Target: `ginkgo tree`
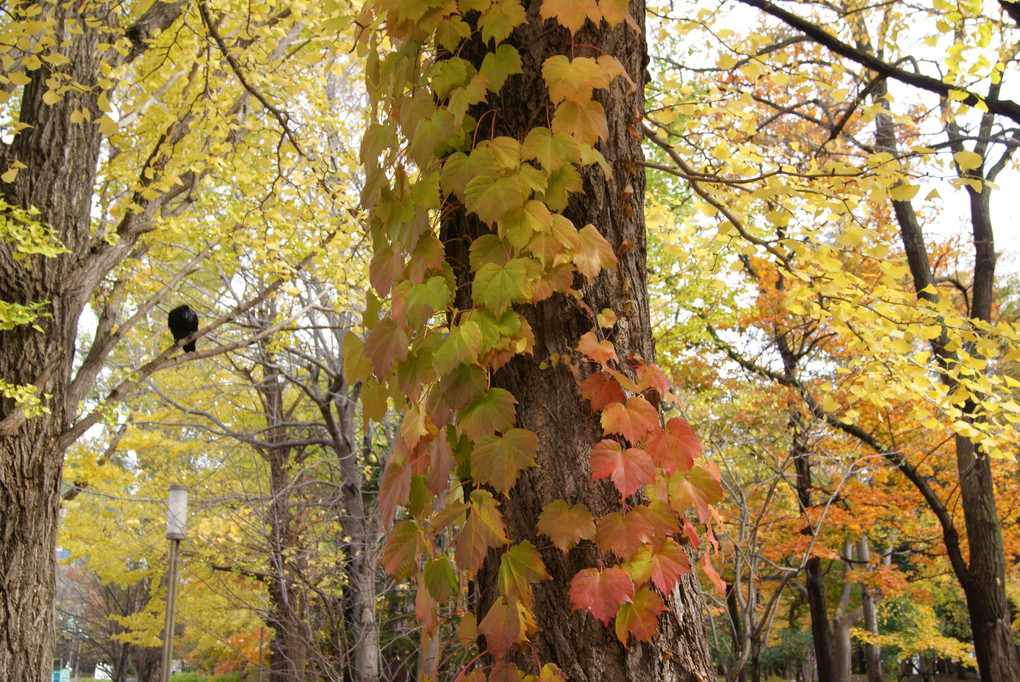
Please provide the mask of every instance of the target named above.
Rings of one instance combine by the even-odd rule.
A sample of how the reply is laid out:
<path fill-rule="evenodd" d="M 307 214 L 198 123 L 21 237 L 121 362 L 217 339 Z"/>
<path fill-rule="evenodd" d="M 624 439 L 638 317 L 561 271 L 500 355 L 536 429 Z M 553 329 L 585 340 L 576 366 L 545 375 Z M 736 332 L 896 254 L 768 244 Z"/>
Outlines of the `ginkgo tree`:
<path fill-rule="evenodd" d="M 0 78 L 3 135 L 0 141 L 0 350 L 0 535 L 0 561 L 6 568 L 0 586 L 1 669 L 14 680 L 47 676 L 52 662 L 52 609 L 61 470 L 64 452 L 75 439 L 111 415 L 111 408 L 151 375 L 184 361 L 165 341 L 165 305 L 202 260 L 234 261 L 264 240 L 262 267 L 276 272 L 269 289 L 278 289 L 301 260 L 328 241 L 329 229 L 293 250 L 285 237 L 294 230 L 282 205 L 312 186 L 325 207 L 350 195 L 333 181 L 330 151 L 343 136 L 305 139 L 307 119 L 295 110 L 317 97 L 293 98 L 306 73 L 348 69 L 330 58 L 333 41 L 349 20 L 346 11 L 335 3 L 312 7 L 255 2 L 239 13 L 231 3 L 140 2 L 115 5 L 88 0 L 74 3 L 8 2 L 0 22 L 3 74 Z M 114 348 L 136 327 L 152 332 L 151 341 L 113 381 L 104 373 Z M 82 353 L 77 357 L 79 323 L 88 305 L 96 315 L 95 334 L 84 334 Z M 220 213 L 227 188 L 248 201 L 237 213 Z M 257 302 L 258 297 L 202 326 L 205 335 Z M 200 191 L 215 177 L 219 191 Z"/>
<path fill-rule="evenodd" d="M 810 414 L 864 443 L 911 482 L 939 522 L 947 556 L 968 600 L 978 665 L 984 678 L 1017 680 L 1018 669 L 1006 595 L 1006 565 L 999 516 L 995 511 L 994 461 L 1015 450 L 1016 405 L 1013 385 L 994 368 L 1016 357 L 1017 326 L 994 316 L 995 248 L 989 204 L 1001 172 L 1012 165 L 1016 143 L 1008 125 L 1016 121 L 1016 103 L 1001 98 L 1001 82 L 1014 68 L 1013 26 L 1000 15 L 988 17 L 980 3 L 940 3 L 923 15 L 931 27 L 926 44 L 951 56 L 938 78 L 900 68 L 903 36 L 919 31 L 919 15 L 897 3 L 873 9 L 850 3 L 793 13 L 765 1 L 746 2 L 780 21 L 749 35 L 721 30 L 708 40 L 722 49 L 716 83 L 687 87 L 687 96 L 652 117 L 653 140 L 669 157 L 672 171 L 689 180 L 708 219 L 714 218 L 722 240 L 740 243 L 744 269 L 751 258 L 767 259 L 783 281 L 775 287 L 776 307 L 802 319 L 804 328 L 837 335 L 846 350 L 834 378 L 815 382 L 808 373 L 793 377 L 777 356 L 781 340 L 804 341 L 795 318 L 776 325 L 776 356 L 743 360 L 747 368 L 801 393 Z M 926 224 L 939 209 L 917 199 L 922 185 L 946 175 L 945 185 L 962 193 L 969 207 L 970 263 L 945 258 L 946 252 L 924 236 Z M 932 481 L 924 458 L 930 451 L 919 429 L 951 439 L 950 462 L 961 494 L 959 512 L 953 508 L 950 485 Z M 700 6 L 675 25 L 679 31 L 711 30 L 715 16 Z M 902 95 L 895 83 L 918 88 Z M 908 58 L 924 63 L 923 50 Z M 927 202 L 939 202 L 938 193 L 928 193 Z M 894 90 L 907 104 L 891 101 Z"/>

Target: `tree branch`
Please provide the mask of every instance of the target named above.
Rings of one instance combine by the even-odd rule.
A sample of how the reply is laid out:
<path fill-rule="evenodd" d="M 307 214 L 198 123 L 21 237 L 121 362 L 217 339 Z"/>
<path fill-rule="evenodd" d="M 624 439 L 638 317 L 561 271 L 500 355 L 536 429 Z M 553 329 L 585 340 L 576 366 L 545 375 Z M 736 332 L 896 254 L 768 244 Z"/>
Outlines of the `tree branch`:
<path fill-rule="evenodd" d="M 863 51 L 858 50 L 828 33 L 820 26 L 783 9 L 766 0 L 738 0 L 743 4 L 756 8 L 782 21 L 791 27 L 802 32 L 812 40 L 841 56 L 874 71 L 880 75 L 938 95 L 947 99 L 951 92 L 963 93 L 964 97 L 958 101 L 973 108 L 983 103 L 989 113 L 1002 115 L 1020 124 L 1020 105 L 1011 100 L 1002 100 L 995 98 L 984 98 L 963 88 L 955 87 L 940 80 L 925 75 L 904 70 Z"/>

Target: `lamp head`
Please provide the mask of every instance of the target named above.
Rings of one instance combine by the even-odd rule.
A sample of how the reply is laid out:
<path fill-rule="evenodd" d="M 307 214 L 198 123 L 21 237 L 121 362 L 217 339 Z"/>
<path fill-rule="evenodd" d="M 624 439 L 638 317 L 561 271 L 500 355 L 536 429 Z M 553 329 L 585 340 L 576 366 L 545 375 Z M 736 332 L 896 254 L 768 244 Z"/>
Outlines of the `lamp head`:
<path fill-rule="evenodd" d="M 186 538 L 186 524 L 189 487 L 175 484 L 169 487 L 167 523 L 166 538 L 182 540 Z"/>

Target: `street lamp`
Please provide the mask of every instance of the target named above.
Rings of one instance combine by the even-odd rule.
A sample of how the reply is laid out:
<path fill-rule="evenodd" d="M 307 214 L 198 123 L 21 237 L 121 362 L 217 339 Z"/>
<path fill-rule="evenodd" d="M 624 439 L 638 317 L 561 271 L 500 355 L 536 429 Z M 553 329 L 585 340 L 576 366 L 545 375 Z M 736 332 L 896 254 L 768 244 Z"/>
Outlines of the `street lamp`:
<path fill-rule="evenodd" d="M 181 540 L 186 539 L 186 525 L 188 494 L 189 490 L 187 486 L 174 484 L 169 486 L 167 525 L 166 537 L 171 541 L 170 549 L 166 607 L 163 645 L 161 682 L 170 682 L 171 674 L 174 627 L 174 614 L 176 595 L 179 547 Z"/>

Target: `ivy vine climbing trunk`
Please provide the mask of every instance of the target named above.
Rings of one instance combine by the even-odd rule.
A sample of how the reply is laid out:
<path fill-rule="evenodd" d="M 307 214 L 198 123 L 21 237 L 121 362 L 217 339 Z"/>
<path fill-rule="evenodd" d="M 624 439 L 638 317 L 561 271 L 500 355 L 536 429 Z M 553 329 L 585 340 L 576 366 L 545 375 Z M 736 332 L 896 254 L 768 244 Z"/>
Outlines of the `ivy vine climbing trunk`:
<path fill-rule="evenodd" d="M 565 555 L 536 533 L 542 507 L 558 498 L 585 504 L 597 518 L 620 507 L 620 494 L 606 480 L 593 484 L 589 456 L 602 435 L 599 419 L 579 393 L 578 379 L 569 369 L 549 360 L 570 354 L 581 335 L 593 329 L 596 313 L 608 308 L 618 315 L 613 340 L 618 357 L 651 361 L 653 353 L 649 321 L 643 203 L 645 185 L 640 144 L 646 55 L 645 34 L 623 23 L 611 29 L 603 21 L 597 28 L 588 21 L 574 34 L 539 15 L 542 2 L 523 2 L 527 20 L 513 31 L 507 42 L 520 51 L 523 73 L 510 77 L 502 91 L 470 110 L 478 121 L 477 140 L 500 136 L 522 140 L 533 127 L 548 125 L 553 107 L 543 79 L 543 64 L 553 55 L 617 57 L 636 87 L 630 88 L 622 78 L 595 96 L 606 112 L 608 135 L 598 147 L 608 164 L 608 174 L 597 166 L 581 167 L 582 186 L 572 195 L 563 213 L 575 226 L 595 225 L 620 258 L 616 269 L 604 271 L 587 285 L 575 274 L 580 298 L 558 293 L 538 304 L 516 306 L 534 332 L 534 354 L 517 356 L 493 376 L 493 385 L 510 391 L 517 402 L 517 426 L 537 434 L 537 467 L 524 472 L 502 508 L 511 542 L 529 541 L 539 548 L 550 579 L 535 585 L 534 616 L 542 629 L 530 639 L 539 661 L 558 665 L 569 679 L 578 682 L 604 680 L 705 680 L 714 678 L 703 627 L 703 599 L 697 581 L 688 574 L 666 598 L 667 609 L 659 618 L 659 633 L 650 643 L 622 645 L 612 630 L 571 606 L 569 581 L 582 569 L 596 567 L 604 560 L 592 543 L 583 543 Z M 457 276 L 459 307 L 470 308 L 469 244 L 489 229 L 449 197 L 440 235 Z M 492 550 L 476 578 L 475 610 L 480 620 L 499 597 L 497 578 L 501 556 Z M 480 68 L 489 48 L 476 37 L 458 55 Z M 643 24 L 644 3 L 630 2 L 629 13 Z M 529 668 L 531 656 L 517 655 L 517 665 Z"/>

